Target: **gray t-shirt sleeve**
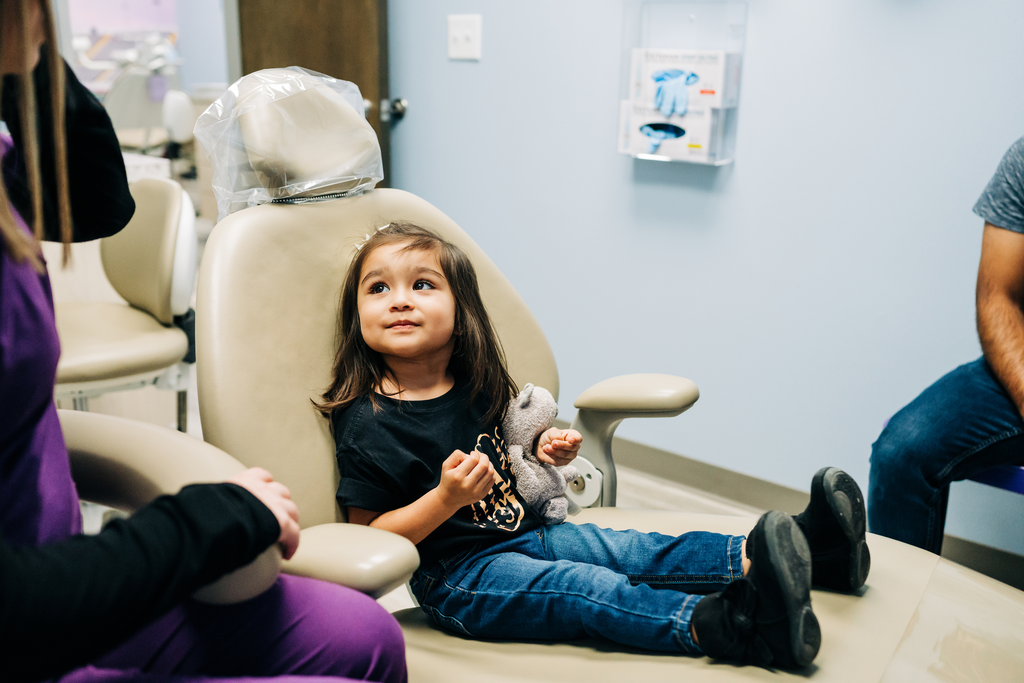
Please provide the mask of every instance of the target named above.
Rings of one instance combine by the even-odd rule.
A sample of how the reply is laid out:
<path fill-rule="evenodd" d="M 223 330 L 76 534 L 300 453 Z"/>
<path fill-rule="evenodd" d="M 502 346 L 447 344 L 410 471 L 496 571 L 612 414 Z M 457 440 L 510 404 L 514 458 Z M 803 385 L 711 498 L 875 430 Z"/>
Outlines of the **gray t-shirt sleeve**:
<path fill-rule="evenodd" d="M 1024 137 L 1013 144 L 1003 157 L 994 175 L 973 208 L 974 213 L 993 225 L 1001 228 L 1024 234 Z"/>

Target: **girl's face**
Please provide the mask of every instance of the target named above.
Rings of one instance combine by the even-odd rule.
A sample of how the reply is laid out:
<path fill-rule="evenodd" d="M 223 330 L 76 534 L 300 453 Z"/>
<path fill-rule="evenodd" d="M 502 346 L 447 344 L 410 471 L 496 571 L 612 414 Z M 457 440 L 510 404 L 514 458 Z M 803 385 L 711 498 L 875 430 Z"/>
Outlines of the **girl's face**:
<path fill-rule="evenodd" d="M 447 367 L 454 345 L 455 300 L 434 250 L 403 250 L 408 241 L 378 246 L 365 259 L 362 265 L 357 300 L 362 336 L 368 346 L 382 355 L 389 364 L 390 358 L 420 361 L 437 361 Z"/>
<path fill-rule="evenodd" d="M 28 3 L 28 11 L 25 20 L 28 26 L 28 46 L 24 44 L 21 24 L 18 20 L 17 0 L 0 0 L 0 21 L 2 21 L 3 30 L 0 36 L 0 74 L 21 73 L 31 72 L 39 62 L 40 48 L 46 39 L 41 2 L 46 0 L 33 0 Z"/>

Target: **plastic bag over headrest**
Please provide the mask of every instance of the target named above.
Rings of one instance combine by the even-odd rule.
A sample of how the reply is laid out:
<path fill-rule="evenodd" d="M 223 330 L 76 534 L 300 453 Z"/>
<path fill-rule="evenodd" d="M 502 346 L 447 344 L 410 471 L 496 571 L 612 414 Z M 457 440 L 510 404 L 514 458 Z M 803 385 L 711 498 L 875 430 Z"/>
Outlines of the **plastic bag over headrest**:
<path fill-rule="evenodd" d="M 269 202 L 300 202 L 358 193 L 373 186 L 383 178 L 383 164 L 376 134 L 364 117 L 363 100 L 355 84 L 293 66 L 259 71 L 240 78 L 197 119 L 194 133 L 213 165 L 213 187 L 218 207 L 218 221 L 238 210 Z"/>

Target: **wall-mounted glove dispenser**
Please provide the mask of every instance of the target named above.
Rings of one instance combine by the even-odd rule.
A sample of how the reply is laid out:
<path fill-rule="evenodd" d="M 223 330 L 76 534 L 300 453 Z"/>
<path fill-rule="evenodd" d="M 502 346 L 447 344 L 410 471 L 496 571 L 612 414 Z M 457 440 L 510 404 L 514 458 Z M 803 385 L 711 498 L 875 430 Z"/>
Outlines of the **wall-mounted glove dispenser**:
<path fill-rule="evenodd" d="M 735 145 L 736 121 L 746 22 L 746 2 L 732 0 L 635 0 L 626 3 L 624 29 L 623 82 L 617 151 L 642 159 L 721 165 L 732 162 Z"/>

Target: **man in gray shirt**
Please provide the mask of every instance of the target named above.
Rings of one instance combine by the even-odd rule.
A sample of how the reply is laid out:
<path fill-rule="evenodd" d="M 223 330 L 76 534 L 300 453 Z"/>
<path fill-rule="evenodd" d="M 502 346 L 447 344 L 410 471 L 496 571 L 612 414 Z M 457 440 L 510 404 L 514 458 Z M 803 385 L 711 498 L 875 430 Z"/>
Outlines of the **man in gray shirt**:
<path fill-rule="evenodd" d="M 868 496 L 869 530 L 937 553 L 941 551 L 949 484 L 997 464 L 1024 464 L 1024 278 L 1024 137 L 1010 147 L 973 210 L 985 221 L 976 293 L 977 327 L 984 356 L 945 375 L 892 418 L 872 448 Z"/>

